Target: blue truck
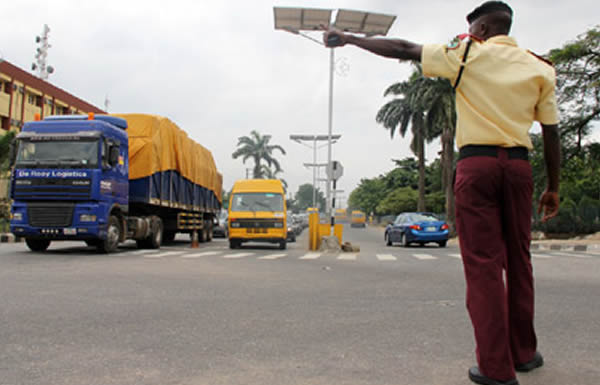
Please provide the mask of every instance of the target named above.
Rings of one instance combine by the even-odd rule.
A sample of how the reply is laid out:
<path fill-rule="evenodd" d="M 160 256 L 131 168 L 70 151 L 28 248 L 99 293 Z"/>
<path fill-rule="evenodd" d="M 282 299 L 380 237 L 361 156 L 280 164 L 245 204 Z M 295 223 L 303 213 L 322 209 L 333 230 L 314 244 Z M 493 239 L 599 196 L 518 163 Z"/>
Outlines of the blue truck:
<path fill-rule="evenodd" d="M 104 253 L 114 252 L 120 243 L 130 239 L 135 240 L 139 248 L 159 248 L 164 241 L 172 241 L 179 232 L 197 236 L 199 241 L 210 241 L 212 237 L 212 225 L 221 208 L 221 192 L 222 176 L 218 173 L 210 152 L 187 137 L 185 133 L 168 119 L 152 115 L 134 114 L 116 116 L 91 114 L 87 116 L 53 116 L 37 121 L 26 123 L 18 135 L 11 184 L 11 232 L 16 236 L 24 238 L 31 251 L 45 251 L 53 240 L 82 241 Z"/>

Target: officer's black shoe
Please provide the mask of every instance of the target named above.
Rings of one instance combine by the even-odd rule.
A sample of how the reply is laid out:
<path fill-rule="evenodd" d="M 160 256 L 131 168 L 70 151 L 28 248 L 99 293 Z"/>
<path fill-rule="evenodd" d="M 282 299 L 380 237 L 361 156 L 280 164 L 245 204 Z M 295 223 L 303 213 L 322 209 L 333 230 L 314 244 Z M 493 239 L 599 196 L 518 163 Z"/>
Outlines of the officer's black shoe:
<path fill-rule="evenodd" d="M 543 366 L 544 362 L 543 357 L 540 353 L 536 351 L 536 352 L 533 359 L 527 362 L 522 364 L 518 364 L 515 366 L 515 370 L 521 372 L 528 372 L 535 369 L 540 367 Z"/>
<path fill-rule="evenodd" d="M 475 383 L 483 385 L 519 385 L 517 378 L 505 381 L 501 381 L 490 378 L 482 374 L 477 366 L 469 368 L 469 379 Z"/>

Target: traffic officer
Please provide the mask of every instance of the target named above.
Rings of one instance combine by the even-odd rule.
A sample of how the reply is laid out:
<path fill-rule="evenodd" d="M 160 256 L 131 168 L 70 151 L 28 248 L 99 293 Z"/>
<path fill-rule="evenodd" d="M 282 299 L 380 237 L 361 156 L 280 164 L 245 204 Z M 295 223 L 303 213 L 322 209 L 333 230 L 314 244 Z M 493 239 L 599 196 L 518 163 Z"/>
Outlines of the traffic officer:
<path fill-rule="evenodd" d="M 424 76 L 448 78 L 455 88 L 457 114 L 456 141 L 459 151 L 454 189 L 456 202 L 456 221 L 466 281 L 466 304 L 474 329 L 478 365 L 469 369 L 469 379 L 478 384 L 518 384 L 515 371 L 529 371 L 543 365 L 543 358 L 538 351 L 534 323 L 534 287 L 530 252 L 533 181 L 527 152 L 533 148 L 528 133 L 534 121 L 541 122 L 547 175 L 547 188 L 540 198 L 538 211 L 544 211 L 543 222 L 558 214 L 559 165 L 560 153 L 554 70 L 551 64 L 518 46 L 516 40 L 508 36 L 514 11 L 502 1 L 487 1 L 468 14 L 469 34 L 458 37 L 449 44 L 420 45 L 401 39 L 365 38 L 332 30 L 324 33 L 324 42 L 329 48 L 351 44 L 384 57 L 422 62 Z"/>

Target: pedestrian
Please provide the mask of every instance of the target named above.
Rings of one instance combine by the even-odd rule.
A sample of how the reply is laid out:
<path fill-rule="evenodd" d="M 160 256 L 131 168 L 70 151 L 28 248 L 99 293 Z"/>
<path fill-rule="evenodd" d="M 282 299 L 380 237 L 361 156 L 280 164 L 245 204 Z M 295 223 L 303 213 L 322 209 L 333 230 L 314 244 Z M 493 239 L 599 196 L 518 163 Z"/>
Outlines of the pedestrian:
<path fill-rule="evenodd" d="M 516 40 L 509 36 L 513 15 L 512 9 L 502 1 L 487 1 L 468 14 L 469 34 L 457 37 L 447 45 L 436 44 L 422 45 L 399 39 L 366 38 L 331 30 L 324 33 L 325 46 L 334 47 L 350 44 L 388 58 L 421 61 L 424 76 L 448 78 L 455 88 L 457 114 L 456 141 L 459 151 L 454 189 L 456 202 L 456 221 L 466 281 L 466 303 L 474 331 L 478 366 L 468 369 L 469 378 L 477 384 L 518 384 L 515 371 L 529 371 L 544 365 L 542 356 L 537 350 L 537 341 L 534 326 L 534 288 L 530 250 L 533 184 L 531 167 L 528 161 L 528 152 L 533 147 L 528 133 L 534 121 L 541 123 L 547 176 L 547 188 L 540 198 L 538 212 L 544 211 L 543 222 L 557 215 L 559 203 L 558 197 L 560 149 L 555 91 L 555 72 L 551 64 L 518 46 Z"/>

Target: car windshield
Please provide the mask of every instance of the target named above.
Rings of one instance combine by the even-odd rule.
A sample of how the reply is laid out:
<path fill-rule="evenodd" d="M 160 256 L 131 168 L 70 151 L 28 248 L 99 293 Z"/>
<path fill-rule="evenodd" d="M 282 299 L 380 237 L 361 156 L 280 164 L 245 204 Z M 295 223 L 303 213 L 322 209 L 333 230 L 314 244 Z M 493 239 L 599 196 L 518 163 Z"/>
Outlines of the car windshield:
<path fill-rule="evenodd" d="M 88 140 L 68 141 L 64 140 L 38 141 L 21 140 L 19 143 L 16 161 L 16 167 L 27 168 L 39 168 L 51 166 L 58 166 L 64 168 L 94 168 L 98 167 L 98 139 L 94 140 Z"/>
<path fill-rule="evenodd" d="M 235 193 L 232 199 L 231 211 L 283 211 L 283 199 L 281 194 L 271 193 Z"/>
<path fill-rule="evenodd" d="M 435 217 L 431 214 L 420 213 L 410 214 L 410 221 L 413 222 L 431 222 L 440 221 L 440 219 Z"/>

